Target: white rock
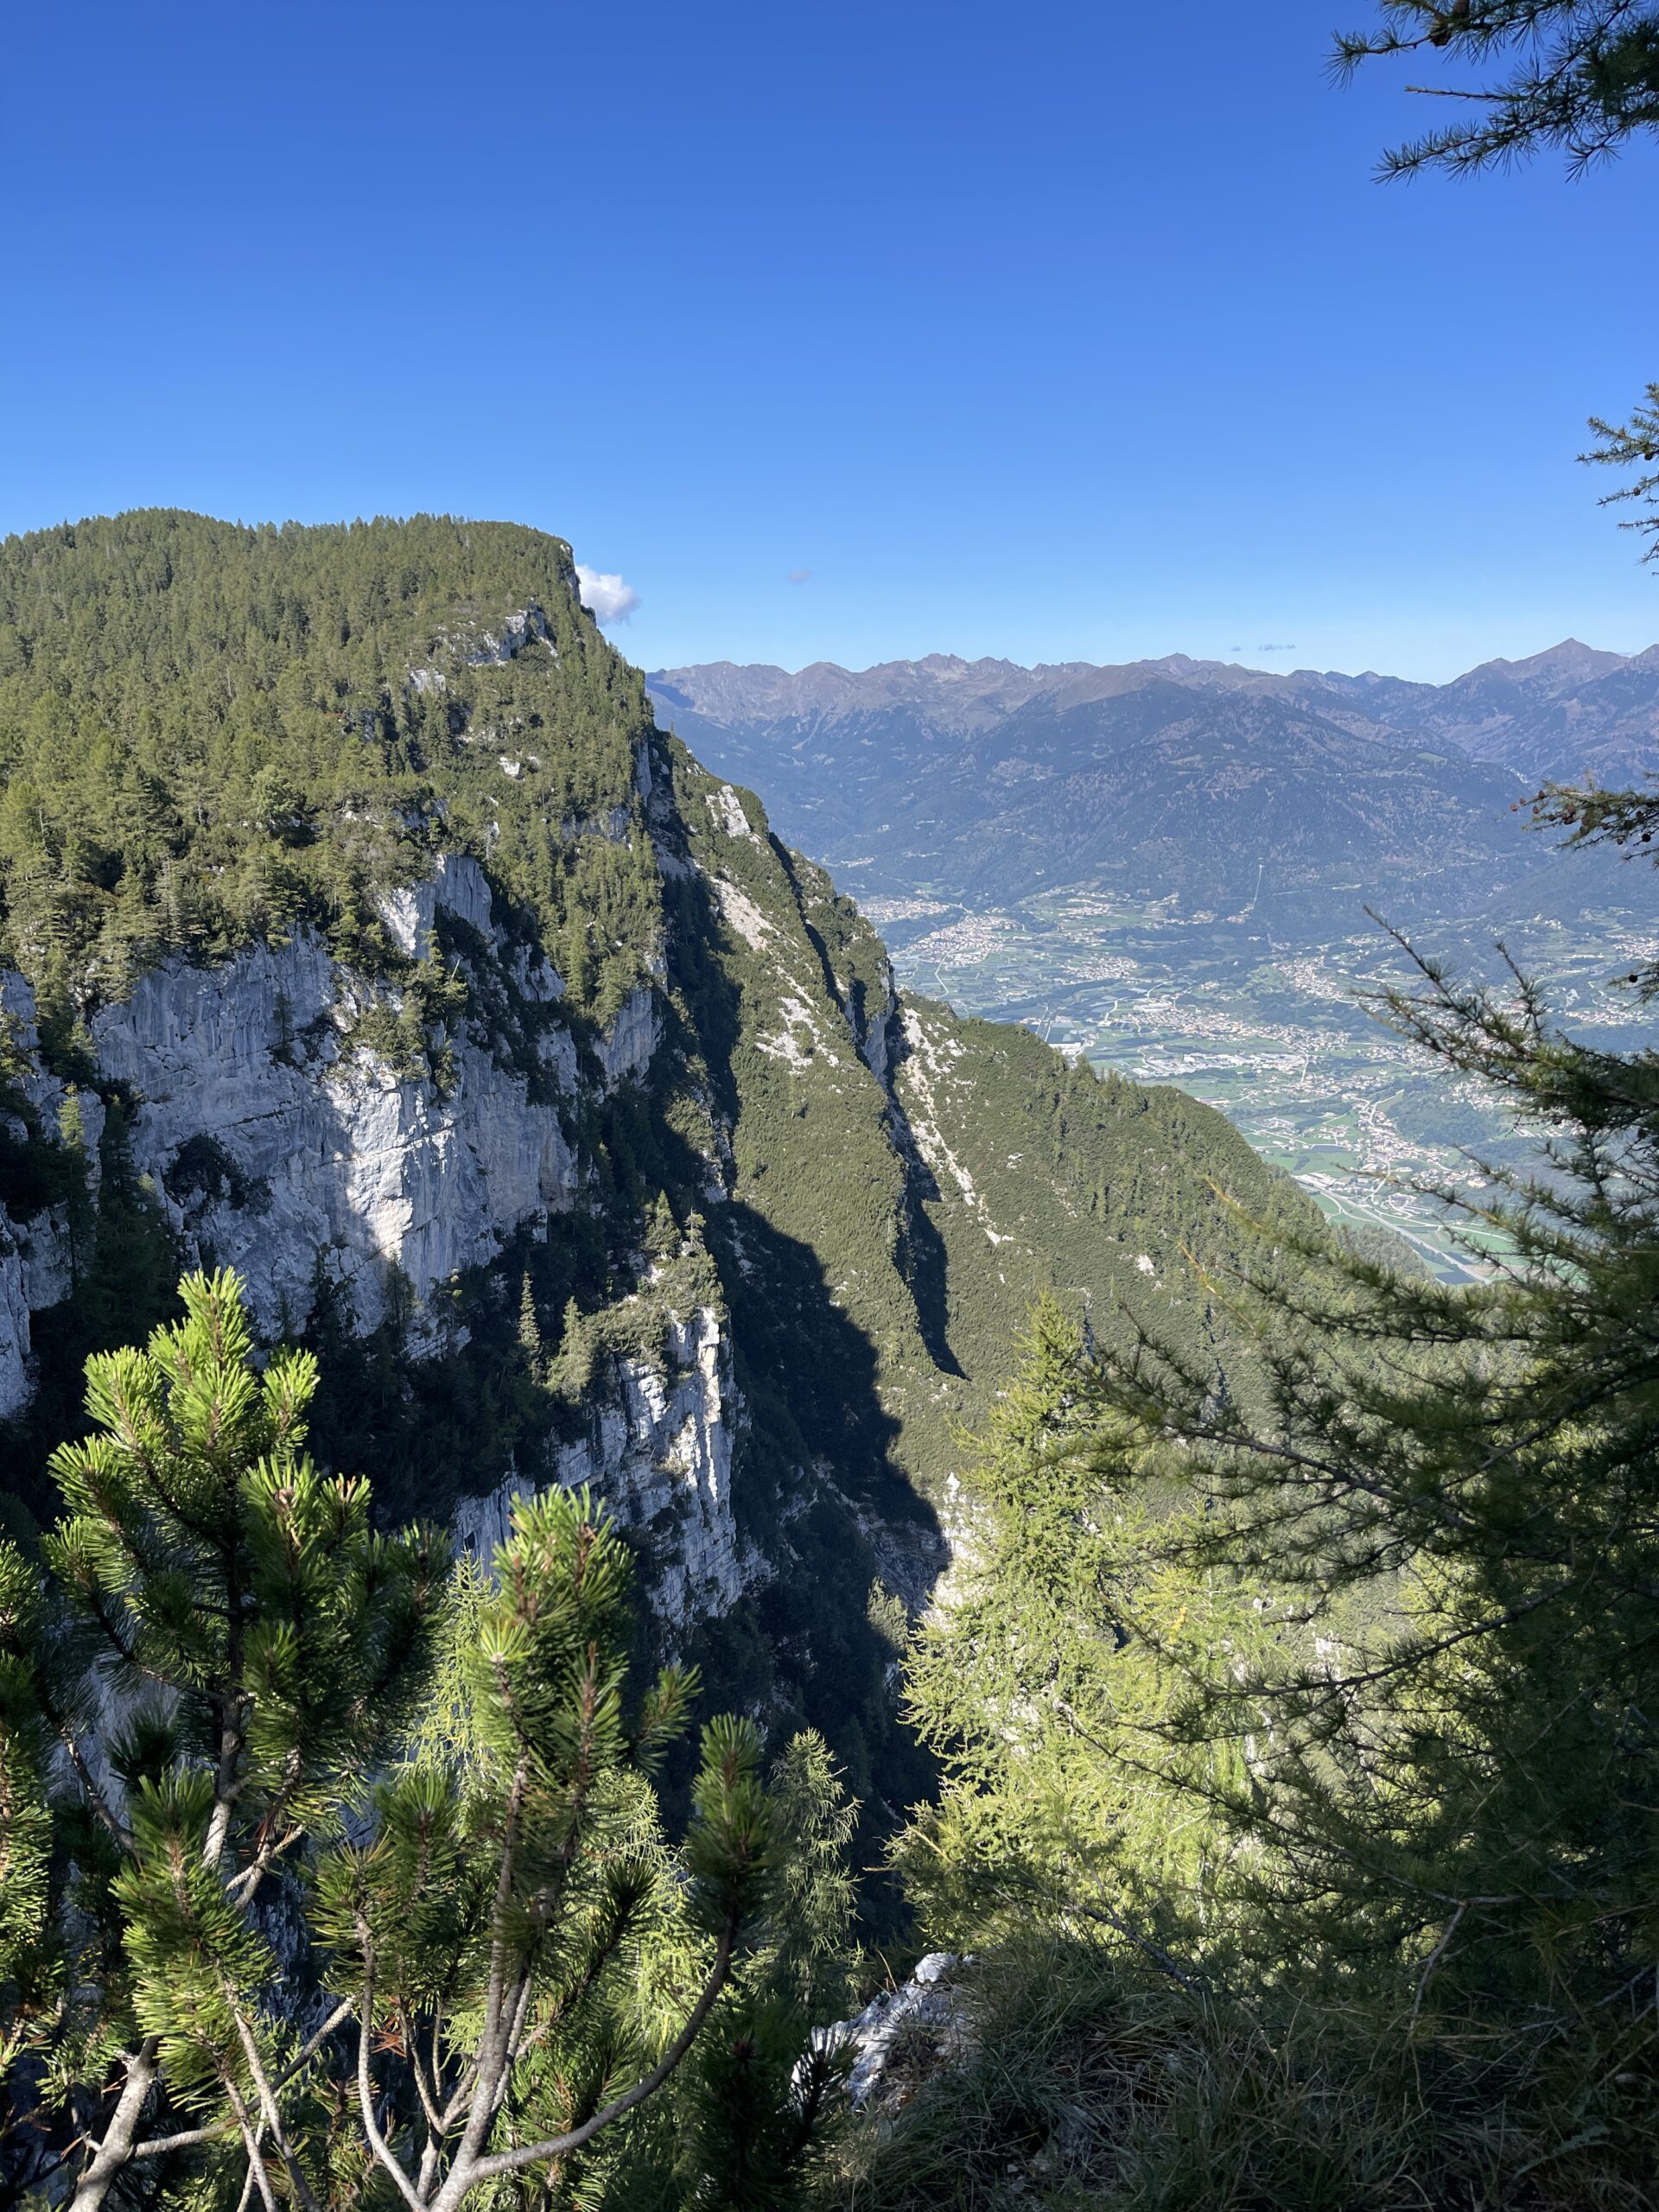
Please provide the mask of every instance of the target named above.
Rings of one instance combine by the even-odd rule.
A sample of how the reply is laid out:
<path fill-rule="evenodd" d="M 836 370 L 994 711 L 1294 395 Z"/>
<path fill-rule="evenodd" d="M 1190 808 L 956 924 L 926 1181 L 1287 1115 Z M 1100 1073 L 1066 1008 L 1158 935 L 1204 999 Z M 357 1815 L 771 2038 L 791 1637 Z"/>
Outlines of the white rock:
<path fill-rule="evenodd" d="M 545 639 L 546 627 L 543 612 L 533 604 L 521 611 L 507 615 L 499 634 L 486 633 L 472 641 L 464 657 L 469 665 L 506 664 L 531 638 Z"/>
<path fill-rule="evenodd" d="M 491 932 L 492 897 L 488 881 L 478 862 L 471 858 L 442 855 L 433 874 L 418 884 L 385 893 L 378 902 L 381 918 L 397 948 L 407 957 L 423 958 L 429 953 L 437 910 L 442 908 L 488 938 Z"/>
<path fill-rule="evenodd" d="M 846 2084 L 855 2107 L 862 2107 L 890 2089 L 889 2071 L 901 2035 L 921 2033 L 931 2041 L 937 2055 L 945 2057 L 965 2048 L 970 2033 L 966 2010 L 950 1982 L 960 1962 L 955 1954 L 936 1953 L 924 1957 L 909 1980 L 894 1990 L 881 1992 L 859 2015 L 814 2033 L 818 2046 L 835 2052 L 849 2047 L 856 2052 Z"/>
<path fill-rule="evenodd" d="M 746 893 L 722 876 L 713 876 L 709 879 L 723 918 L 729 928 L 754 950 L 764 950 L 768 940 L 778 938 L 778 930 Z"/>
<path fill-rule="evenodd" d="M 219 1147 L 245 1183 L 243 1205 L 221 1190 L 168 1198 L 169 1212 L 188 1249 L 243 1272 L 262 1329 L 297 1328 L 309 1313 L 317 1257 L 346 1288 L 359 1326 L 370 1329 L 382 1318 L 388 1270 L 396 1263 L 421 1300 L 465 1267 L 491 1260 L 520 1224 L 572 1202 L 578 1176 L 553 1103 L 531 1101 L 524 1077 L 501 1067 L 463 1023 L 453 1044 L 457 1081 L 445 1098 L 424 1081 L 399 1077 L 365 1049 L 340 1057 L 333 1015 L 340 976 L 319 940 L 302 934 L 281 951 L 257 947 L 217 970 L 170 963 L 143 978 L 127 1004 L 103 1008 L 92 1026 L 101 1073 L 128 1082 L 143 1099 L 132 1131 L 135 1161 L 162 1186 L 183 1146 L 203 1138 Z M 482 873 L 468 861 L 438 886 L 466 919 L 486 913 Z M 575 1071 L 567 1039 L 543 1055 L 558 1073 Z"/>
<path fill-rule="evenodd" d="M 698 1621 L 722 1614 L 770 1570 L 739 1535 L 732 1502 L 733 1442 L 740 1412 L 728 1343 L 715 1310 L 706 1306 L 667 1327 L 669 1367 L 665 1375 L 639 1357 L 614 1358 L 596 1394 L 588 1437 L 555 1451 L 549 1472 L 561 1488 L 588 1487 L 607 1504 L 621 1526 L 640 1537 L 647 1562 L 646 1592 L 653 1611 L 671 1630 L 683 1631 Z M 515 1500 L 534 1494 L 537 1485 L 516 1471 L 493 1492 L 462 1503 L 453 1521 L 458 1542 L 486 1560 L 505 1539 Z"/>
<path fill-rule="evenodd" d="M 755 833 L 752 830 L 741 799 L 734 787 L 729 784 L 722 784 L 718 789 L 707 794 L 707 804 L 715 826 L 729 836 L 759 842 Z"/>

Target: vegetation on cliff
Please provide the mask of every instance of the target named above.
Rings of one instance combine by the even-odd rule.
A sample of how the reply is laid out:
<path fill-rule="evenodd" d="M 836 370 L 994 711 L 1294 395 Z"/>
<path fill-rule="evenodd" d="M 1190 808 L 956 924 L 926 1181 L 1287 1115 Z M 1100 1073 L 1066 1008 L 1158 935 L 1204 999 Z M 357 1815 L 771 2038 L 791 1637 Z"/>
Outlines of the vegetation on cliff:
<path fill-rule="evenodd" d="M 1154 1294 L 1168 1325 L 1225 1364 L 1229 1323 L 1184 1253 L 1219 1271 L 1241 1255 L 1220 1186 L 1252 1214 L 1311 1230 L 1313 1210 L 1217 1117 L 1177 1094 L 1099 1080 L 1025 1035 L 896 1000 L 880 942 L 821 871 L 778 843 L 758 799 L 714 778 L 651 723 L 641 687 L 576 604 L 567 548 L 533 531 L 429 518 L 324 530 L 245 530 L 175 513 L 140 513 L 10 541 L 0 551 L 6 635 L 0 687 L 0 930 L 40 1005 L 41 1055 L 10 1050 L 0 1154 L 12 1238 L 72 1237 L 69 1294 L 33 1316 L 35 1398 L 11 1428 L 13 1500 L 49 1520 L 48 1452 L 79 1428 L 81 1363 L 168 1317 L 181 1266 L 214 1262 L 214 1223 L 256 1204 L 231 1126 L 158 1154 L 147 1147 L 144 1102 L 100 1072 L 92 1025 L 158 961 L 199 969 L 203 990 L 245 946 L 313 931 L 334 954 L 341 1045 L 410 1087 L 411 1116 L 440 1113 L 463 1053 L 485 1052 L 558 1108 L 580 1185 L 569 1210 L 504 1236 L 499 1261 L 415 1295 L 394 1272 L 384 1319 L 366 1338 L 324 1249 L 289 1328 L 321 1361 L 310 1434 L 323 1465 L 372 1469 L 379 1522 L 439 1516 L 588 1435 L 626 1358 L 659 1365 L 667 1317 L 707 1305 L 729 1338 L 740 1399 L 732 1502 L 759 1578 L 725 1617 L 693 1636 L 712 1699 L 827 1738 L 868 1811 L 864 1854 L 928 1780 L 886 1688 L 898 1618 L 921 1605 L 941 1561 L 959 1421 L 983 1418 L 1032 1299 L 1063 1288 L 1113 1338 L 1133 1295 Z M 440 907 L 431 944 L 409 952 L 388 925 L 393 901 L 457 852 L 479 861 L 492 894 L 488 931 Z M 658 1039 L 637 1076 L 606 1084 L 590 1052 L 631 992 Z M 67 1077 L 105 1108 L 103 1160 L 30 1102 Z M 554 999 L 527 992 L 517 962 L 545 952 L 568 987 Z M 278 1048 L 319 1085 L 333 1063 L 300 1035 Z M 555 1084 L 538 1047 L 551 1040 L 580 1072 L 574 1092 Z M 688 1762 L 670 1758 L 671 1794 L 690 1788 Z"/>
<path fill-rule="evenodd" d="M 406 969 L 378 914 L 378 894 L 426 874 L 441 849 L 487 857 L 495 882 L 540 934 L 577 1007 L 605 1020 L 649 972 L 658 946 L 655 879 L 640 840 L 624 834 L 639 807 L 638 754 L 652 723 L 641 679 L 603 641 L 578 603 L 569 547 L 536 531 L 431 518 L 315 528 L 245 528 L 169 510 L 31 533 L 0 545 L 0 861 L 5 950 L 33 983 L 55 1046 L 67 1050 L 76 1015 L 170 952 L 208 960 L 309 923 L 359 967 Z"/>
<path fill-rule="evenodd" d="M 234 1276 L 185 1281 L 182 1322 L 89 1367 L 90 1436 L 54 1462 L 65 1510 L 37 1565 L 0 1541 L 0 2168 L 10 2200 L 216 2206 L 244 2197 L 306 2209 L 398 2199 L 414 2208 L 505 2202 L 782 2206 L 791 2195 L 834 2070 L 808 2032 L 835 1996 L 852 1899 L 843 1858 L 851 1821 L 821 1743 L 798 1738 L 765 1782 L 759 1732 L 747 1719 L 707 1723 L 683 1843 L 666 1841 L 651 1778 L 697 1690 L 683 1669 L 630 1685 L 626 1550 L 586 1497 L 554 1490 L 520 1509 L 487 1573 L 427 1527 L 375 1535 L 364 1482 L 321 1475 L 303 1449 L 315 1362 L 289 1350 L 259 1368 Z"/>

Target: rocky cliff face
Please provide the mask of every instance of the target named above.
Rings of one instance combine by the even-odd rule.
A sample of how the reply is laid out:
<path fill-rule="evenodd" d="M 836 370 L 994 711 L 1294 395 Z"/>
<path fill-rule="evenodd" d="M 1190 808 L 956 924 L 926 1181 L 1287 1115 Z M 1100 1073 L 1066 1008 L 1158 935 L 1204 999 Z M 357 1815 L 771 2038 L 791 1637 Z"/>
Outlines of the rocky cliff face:
<path fill-rule="evenodd" d="M 263 1328 L 296 1330 L 309 1318 L 319 1264 L 346 1289 L 359 1326 L 371 1329 L 383 1318 L 391 1270 L 400 1270 L 423 1318 L 435 1290 L 466 1268 L 492 1260 L 512 1230 L 569 1206 L 578 1178 L 560 1116 L 576 1099 L 576 1055 L 567 1031 L 551 1027 L 538 1039 L 542 1096 L 531 1095 L 535 1077 L 505 1066 L 466 1019 L 447 1042 L 452 1069 L 442 1084 L 397 1069 L 353 1034 L 368 999 L 363 982 L 336 965 L 315 938 L 304 933 L 280 951 L 259 947 L 212 972 L 173 963 L 143 977 L 128 1002 L 103 1008 L 92 1024 L 99 1072 L 140 1101 L 131 1129 L 135 1160 L 158 1184 L 188 1254 L 241 1271 Z M 491 926 L 489 887 L 475 861 L 446 860 L 433 880 L 388 900 L 391 931 L 414 953 L 445 912 L 467 922 L 499 969 L 512 956 Z M 548 970 L 525 979 L 536 993 L 556 999 L 558 980 Z"/>
<path fill-rule="evenodd" d="M 669 1314 L 661 1357 L 617 1355 L 607 1361 L 588 1406 L 586 1435 L 556 1449 L 535 1477 L 513 1472 L 490 1494 L 465 1502 L 454 1517 L 457 1541 L 486 1562 L 506 1537 L 513 1503 L 551 1478 L 565 1488 L 587 1487 L 605 1501 L 650 1561 L 651 1601 L 658 1618 L 678 1641 L 699 1623 L 723 1614 L 770 1573 L 766 1561 L 740 1533 L 733 1508 L 733 1449 L 743 1412 L 733 1378 L 731 1343 L 719 1311 L 705 1305 L 684 1315 Z"/>
<path fill-rule="evenodd" d="M 61 1204 L 35 1209 L 23 1217 L 0 1205 L 0 1421 L 14 1416 L 28 1404 L 32 1385 L 33 1316 L 67 1298 L 73 1287 L 70 1229 L 66 1209 Z M 17 1111 L 0 1114 L 0 1129 L 16 1145 L 26 1146 L 42 1131 L 60 1134 L 70 1102 L 70 1087 L 41 1067 L 32 992 L 19 976 L 0 970 L 0 1022 L 9 1050 Z M 75 1102 L 86 1154 L 95 1162 L 103 1116 L 102 1106 L 95 1095 Z"/>
<path fill-rule="evenodd" d="M 417 1356 L 454 1345 L 466 1332 L 442 1294 L 467 1270 L 487 1267 L 522 1229 L 541 1240 L 581 1195 L 582 1177 L 567 1132 L 592 1090 L 645 1076 L 661 1035 L 652 991 L 636 990 L 593 1045 L 585 1083 L 570 1029 L 555 1021 L 539 1029 L 531 1070 L 508 1066 L 479 1022 L 462 1016 L 445 1039 L 445 1079 L 398 1069 L 354 1034 L 376 993 L 304 931 L 283 948 L 257 947 L 213 970 L 171 961 L 143 977 L 128 1001 L 99 1009 L 91 1026 L 98 1079 L 130 1102 L 132 1160 L 159 1192 L 187 1264 L 236 1268 L 265 1334 L 295 1334 L 309 1319 L 321 1274 L 338 1287 L 359 1333 L 379 1326 L 394 1283 L 408 1295 L 409 1348 Z M 733 1514 L 733 1439 L 741 1416 L 722 1313 L 708 1304 L 667 1317 L 660 1357 L 606 1357 L 585 1409 L 587 1433 L 458 1510 L 459 1538 L 487 1557 L 504 1537 L 512 1497 L 548 1481 L 592 1487 L 650 1553 L 652 1605 L 678 1629 L 726 1611 L 765 1568 L 739 1536 Z M 512 946 L 493 920 L 490 883 L 475 861 L 445 855 L 429 880 L 387 894 L 383 918 L 402 953 L 422 957 L 448 917 L 470 931 L 470 966 L 534 1005 L 556 1007 L 563 988 L 551 966 Z M 24 1222 L 0 1214 L 0 1418 L 28 1404 L 33 1316 L 71 1293 L 67 1224 L 60 1207 Z M 36 1127 L 57 1128 L 71 1090 L 41 1067 L 31 992 L 15 973 L 3 985 Z M 95 1158 L 103 1112 L 97 1089 L 78 1098 L 86 1150 Z"/>

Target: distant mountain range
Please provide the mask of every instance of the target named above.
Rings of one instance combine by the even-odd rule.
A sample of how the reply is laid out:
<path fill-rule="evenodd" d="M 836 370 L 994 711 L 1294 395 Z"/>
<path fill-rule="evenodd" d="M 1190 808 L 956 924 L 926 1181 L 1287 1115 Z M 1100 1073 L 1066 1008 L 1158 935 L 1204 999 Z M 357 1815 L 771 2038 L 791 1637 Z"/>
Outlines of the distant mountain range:
<path fill-rule="evenodd" d="M 1563 857 L 1527 830 L 1522 801 L 1545 779 L 1624 784 L 1659 770 L 1659 645 L 1628 658 L 1568 641 L 1524 661 L 1492 661 L 1439 687 L 1370 673 L 1270 672 L 1179 656 L 1113 667 L 1072 663 L 1033 668 L 938 654 L 855 672 L 823 662 L 798 671 L 721 663 L 656 672 L 647 679 L 658 712 L 712 768 L 760 791 L 784 836 L 835 868 L 853 892 L 1006 906 L 1046 887 L 1079 883 L 1218 918 L 1243 912 L 1295 932 L 1349 925 L 1367 902 L 1402 917 L 1578 907 L 1610 893 L 1644 913 L 1659 909 L 1659 882 L 1644 868 L 1614 876 L 1599 856 Z"/>

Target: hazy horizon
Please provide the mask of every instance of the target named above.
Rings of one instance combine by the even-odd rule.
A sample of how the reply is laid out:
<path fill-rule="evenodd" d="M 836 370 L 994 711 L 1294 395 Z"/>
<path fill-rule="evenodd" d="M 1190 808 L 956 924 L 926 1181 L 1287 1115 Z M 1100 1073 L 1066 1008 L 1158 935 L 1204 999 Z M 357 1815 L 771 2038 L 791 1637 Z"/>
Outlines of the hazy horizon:
<path fill-rule="evenodd" d="M 613 635 L 637 663 L 881 664 L 913 647 L 1105 665 L 1164 653 L 1438 680 L 1573 633 L 1629 652 L 1659 629 L 1654 583 L 1578 461 L 1592 412 L 1622 420 L 1653 372 L 1647 218 L 1659 149 L 1641 145 L 1569 188 L 1545 159 L 1484 190 L 1433 175 L 1399 190 L 1373 181 L 1378 151 L 1420 123 L 1402 71 L 1331 83 L 1332 0 L 1251 11 L 1201 0 L 1184 13 L 1178 90 L 1163 15 L 1064 5 L 1014 35 L 984 0 L 784 11 L 740 0 L 709 18 L 653 1 L 549 18 L 521 0 L 477 0 L 462 34 L 443 3 L 232 11 L 197 0 L 141 15 L 105 0 L 71 12 L 25 0 L 12 35 L 0 181 L 11 216 L 5 284 L 19 330 L 51 299 L 52 341 L 14 345 L 0 361 L 0 531 L 143 505 L 308 521 L 428 511 L 508 518 L 557 531 L 609 590 Z M 1548 272 L 1575 306 L 1532 311 Z"/>

